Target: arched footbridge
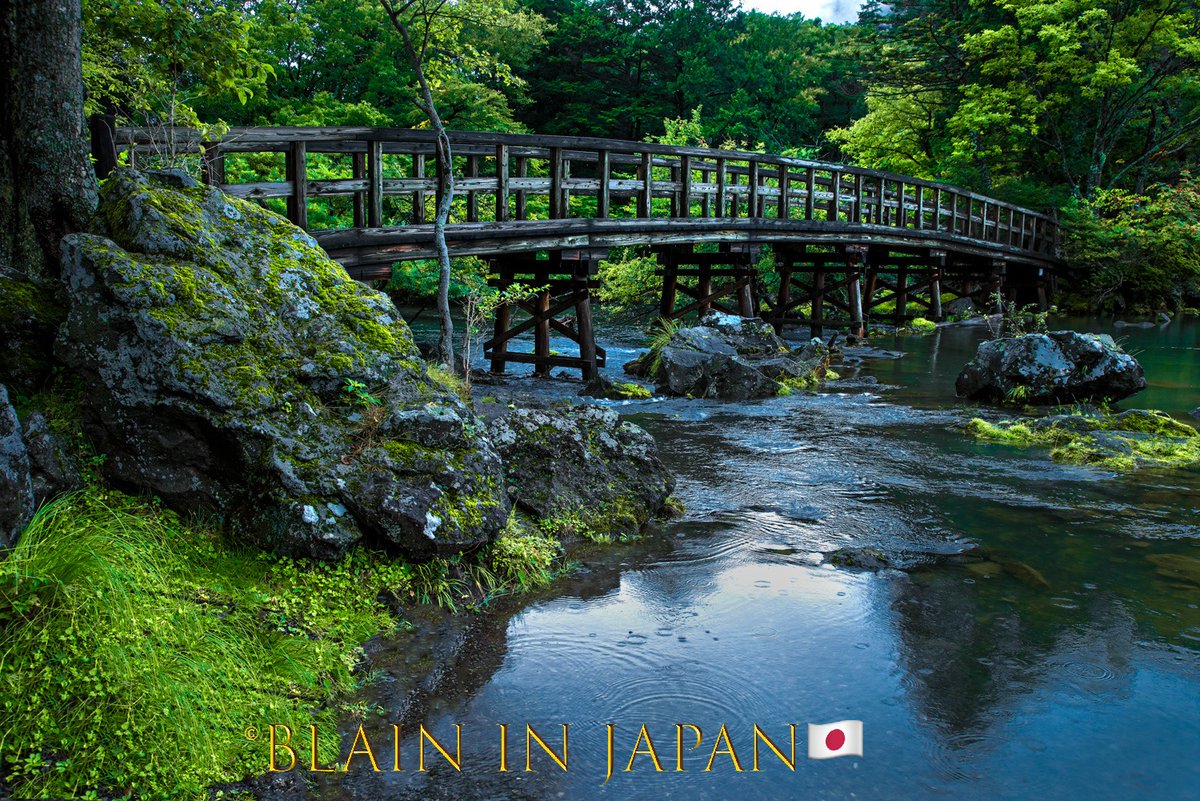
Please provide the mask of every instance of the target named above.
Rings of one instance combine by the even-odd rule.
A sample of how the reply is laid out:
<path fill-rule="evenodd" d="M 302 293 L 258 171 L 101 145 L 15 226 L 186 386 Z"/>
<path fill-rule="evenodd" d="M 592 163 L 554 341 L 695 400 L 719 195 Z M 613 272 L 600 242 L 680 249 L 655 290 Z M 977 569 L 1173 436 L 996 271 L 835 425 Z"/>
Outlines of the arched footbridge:
<path fill-rule="evenodd" d="M 900 325 L 916 308 L 925 317 L 941 319 L 943 292 L 981 299 L 1002 290 L 1015 300 L 1044 302 L 1058 264 L 1058 225 L 1053 217 L 946 184 L 844 165 L 751 152 L 591 138 L 452 131 L 454 206 L 445 236 L 452 256 L 478 256 L 489 261 L 493 286 L 524 284 L 548 289 L 519 306 L 528 316 L 518 321 L 510 308 L 498 310 L 495 336 L 484 345 L 494 370 L 503 371 L 506 361 L 531 362 L 539 373 L 556 366 L 578 367 L 590 376 L 605 357 L 594 341 L 589 294 L 598 286 L 597 265 L 614 247 L 640 247 L 657 256 L 663 283 L 658 305 L 666 318 L 714 308 L 745 316 L 762 316 L 779 328 L 793 322 L 807 323 L 817 335 L 828 325 L 856 328 L 881 315 Z M 232 128 L 219 141 L 203 142 L 191 131 L 117 130 L 116 143 L 135 163 L 166 151 L 200 155 L 205 180 L 232 195 L 276 206 L 305 230 L 356 279 L 387 279 L 395 262 L 435 258 L 433 218 L 438 188 L 434 134 L 425 130 L 356 127 L 320 128 Z M 755 267 L 765 246 L 772 251 L 778 281 L 763 282 Z M 551 330 L 579 344 L 578 357 L 550 353 Z M 509 346 L 525 332 L 533 333 L 533 350 L 524 353 Z"/>

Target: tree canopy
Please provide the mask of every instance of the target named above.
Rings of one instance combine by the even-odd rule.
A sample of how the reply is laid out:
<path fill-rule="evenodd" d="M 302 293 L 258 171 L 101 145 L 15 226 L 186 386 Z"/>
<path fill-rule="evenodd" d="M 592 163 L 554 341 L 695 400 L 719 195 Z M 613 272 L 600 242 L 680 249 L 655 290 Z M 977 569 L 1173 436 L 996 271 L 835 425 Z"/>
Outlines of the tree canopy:
<path fill-rule="evenodd" d="M 435 11 L 426 58 L 430 89 L 445 127 L 645 139 L 686 135 L 692 141 L 837 160 L 947 181 L 1041 209 L 1086 209 L 1109 224 L 1122 215 L 1104 214 L 1121 192 L 1147 203 L 1191 176 L 1200 140 L 1200 7 L 1194 0 L 868 0 L 856 23 L 837 24 L 745 10 L 734 0 L 432 0 Z M 84 71 L 89 111 L 109 110 L 134 123 L 428 126 L 413 70 L 379 0 L 84 0 Z"/>

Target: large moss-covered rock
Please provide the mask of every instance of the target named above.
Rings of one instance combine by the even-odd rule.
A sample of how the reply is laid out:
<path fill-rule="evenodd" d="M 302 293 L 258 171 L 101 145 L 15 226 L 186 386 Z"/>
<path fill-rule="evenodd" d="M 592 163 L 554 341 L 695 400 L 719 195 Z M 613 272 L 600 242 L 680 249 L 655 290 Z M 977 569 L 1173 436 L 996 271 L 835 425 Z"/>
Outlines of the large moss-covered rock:
<path fill-rule="evenodd" d="M 56 353 L 85 376 L 92 390 L 85 406 L 85 426 L 105 457 L 104 471 L 117 484 L 151 491 L 178 509 L 219 514 L 232 529 L 261 544 L 286 552 L 332 558 L 360 539 L 391 544 L 417 557 L 486 542 L 504 522 L 508 508 L 497 454 L 486 437 L 486 429 L 453 390 L 428 375 L 405 324 L 387 297 L 354 281 L 306 233 L 268 210 L 178 178 L 150 178 L 124 170 L 106 182 L 99 211 L 106 235 L 71 235 L 64 240 L 63 276 L 70 299 L 69 315 L 57 340 Z"/>
<path fill-rule="evenodd" d="M 640 360 L 648 367 L 653 364 L 658 391 L 671 395 L 737 401 L 766 398 L 798 388 L 816 388 L 825 379 L 829 357 L 828 349 L 818 339 L 797 351 L 791 351 L 768 324 L 757 318 L 742 318 L 711 311 L 699 320 L 699 325 L 675 331 L 658 352 Z"/>
<path fill-rule="evenodd" d="M 503 456 L 507 488 L 514 504 L 560 534 L 575 534 L 595 537 L 633 535 L 653 516 L 662 510 L 674 486 L 674 480 L 658 457 L 655 439 L 641 427 L 621 419 L 613 410 L 588 404 L 561 408 L 515 410 L 490 422 L 491 437 Z"/>
<path fill-rule="evenodd" d="M 975 358 L 963 368 L 956 380 L 956 391 L 959 396 L 985 401 L 1037 404 L 1062 404 L 1078 402 L 1115 402 L 1142 390 L 1147 384 L 1142 368 L 1131 354 L 1125 353 L 1107 334 L 1090 334 L 1068 330 L 985 341 L 979 345 Z"/>
<path fill-rule="evenodd" d="M 35 507 L 30 475 L 30 464 L 16 412 L 10 402 L 6 387 L 0 383 L 0 548 L 8 547 L 14 543 L 32 516 Z"/>

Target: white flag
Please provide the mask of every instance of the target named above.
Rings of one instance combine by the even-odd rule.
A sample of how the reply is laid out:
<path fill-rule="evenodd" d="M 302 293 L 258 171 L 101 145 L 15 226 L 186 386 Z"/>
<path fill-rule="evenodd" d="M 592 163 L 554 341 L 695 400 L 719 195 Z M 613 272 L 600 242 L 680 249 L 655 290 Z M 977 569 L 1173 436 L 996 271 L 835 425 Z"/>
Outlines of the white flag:
<path fill-rule="evenodd" d="M 863 737 L 862 720 L 845 720 L 823 725 L 808 724 L 808 758 L 813 759 L 825 759 L 850 755 L 862 757 L 863 753 Z"/>

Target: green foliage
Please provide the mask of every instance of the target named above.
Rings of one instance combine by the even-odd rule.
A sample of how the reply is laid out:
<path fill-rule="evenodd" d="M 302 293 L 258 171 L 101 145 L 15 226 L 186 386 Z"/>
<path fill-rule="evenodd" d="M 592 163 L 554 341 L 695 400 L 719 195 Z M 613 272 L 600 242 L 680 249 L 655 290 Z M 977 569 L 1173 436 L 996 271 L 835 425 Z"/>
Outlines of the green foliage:
<path fill-rule="evenodd" d="M 358 553 L 335 565 L 315 565 L 231 550 L 204 525 L 190 524 L 148 502 L 94 488 L 43 507 L 0 568 L 0 742 L 6 778 L 18 796 L 76 797 L 86 791 L 165 799 L 204 798 L 208 784 L 255 774 L 264 768 L 241 734 L 247 727 L 272 722 L 335 722 L 333 708 L 310 712 L 320 699 L 354 690 L 360 642 L 396 624 L 376 596 L 405 588 L 404 566 Z"/>
<path fill-rule="evenodd" d="M 861 16 L 862 36 L 873 61 L 866 115 L 831 136 L 858 163 L 949 180 L 1035 206 L 1065 200 L 1064 187 L 1080 197 L 1116 185 L 1140 187 L 1157 176 L 1172 177 L 1191 156 L 1188 148 L 1196 142 L 1200 104 L 1200 19 L 1189 5 L 1163 0 L 1132 4 L 1116 0 L 985 0 L 966 4 L 945 0 L 871 0 Z"/>
<path fill-rule="evenodd" d="M 243 738 L 244 730 L 271 724 L 335 726 L 344 710 L 329 701 L 358 689 L 363 642 L 376 635 L 395 633 L 403 624 L 391 610 L 397 602 L 437 604 L 452 610 L 506 593 L 540 587 L 554 578 L 560 545 L 511 521 L 503 536 L 480 556 L 455 556 L 418 563 L 359 548 L 335 563 L 284 558 L 230 546 L 209 524 L 186 521 L 155 503 L 93 486 L 43 507 L 0 567 L 0 757 L 4 779 L 19 797 L 132 797 L 144 799 L 205 799 L 210 785 L 237 781 L 264 772 L 263 751 Z M 323 761 L 335 759 L 333 740 L 321 744 Z"/>
<path fill-rule="evenodd" d="M 436 260 L 415 260 L 395 263 L 387 289 L 403 299 L 411 302 L 429 300 L 437 297 L 438 271 Z M 474 292 L 481 292 L 487 289 L 486 283 L 488 266 L 484 260 L 474 257 L 453 258 L 449 296 L 452 301 L 463 302 Z"/>
<path fill-rule="evenodd" d="M 86 110 L 90 114 L 118 107 L 126 117 L 141 123 L 200 125 L 193 105 L 200 100 L 223 97 L 242 104 L 263 91 L 275 67 L 251 55 L 251 36 L 255 29 L 252 16 L 241 8 L 207 0 L 84 0 L 83 74 L 87 97 Z"/>
<path fill-rule="evenodd" d="M 652 376 L 656 374 L 661 366 L 661 353 L 682 326 L 682 320 L 672 320 L 660 317 L 651 328 L 647 342 L 648 352 L 647 356 L 648 362 L 648 374 Z"/>
<path fill-rule="evenodd" d="M 555 564 L 562 552 L 562 545 L 555 539 L 542 533 L 530 532 L 518 513 L 514 511 L 501 534 L 489 548 L 486 561 L 502 581 L 509 582 L 523 590 L 535 589 L 549 584 L 556 575 Z"/>
<path fill-rule="evenodd" d="M 1140 306 L 1151 308 L 1182 305 L 1184 299 L 1200 295 L 1200 179 L 1186 173 L 1176 185 L 1155 184 L 1140 196 L 1124 189 L 1100 190 L 1089 200 L 1075 200 L 1063 213 L 1064 250 L 1076 275 L 1076 285 L 1088 295 L 1091 306 L 1114 312 Z"/>
<path fill-rule="evenodd" d="M 688 143 L 741 143 L 775 152 L 819 145 L 823 129 L 848 122 L 855 107 L 860 60 L 851 26 L 830 26 L 795 15 L 787 17 L 740 11 L 731 0 L 706 0 L 702 2 L 629 4 L 608 0 L 525 0 L 529 8 L 543 15 L 553 26 L 546 55 L 529 66 L 529 94 L 533 102 L 521 116 L 535 130 L 554 133 L 610 136 L 634 140 L 659 134 L 671 142 L 684 135 Z M 708 119 L 695 118 L 693 110 L 702 105 L 708 110 Z"/>
<path fill-rule="evenodd" d="M 989 318 L 987 323 L 993 339 L 1004 337 L 1018 337 L 1030 334 L 1046 334 L 1049 330 L 1049 317 L 1057 311 L 1053 306 L 1041 311 L 1037 304 L 1026 304 L 1019 307 L 1013 302 L 1005 300 L 1000 292 L 996 291 L 991 294 L 991 306 L 1001 312 L 998 321 Z"/>
<path fill-rule="evenodd" d="M 352 379 L 346 379 L 343 389 L 343 393 L 356 404 L 361 406 L 368 407 L 379 406 L 382 402 L 380 398 L 370 393 L 366 387 L 362 382 Z"/>
<path fill-rule="evenodd" d="M 600 285 L 595 294 L 608 310 L 618 314 L 641 310 L 656 302 L 662 287 L 662 278 L 655 272 L 661 268 L 656 258 L 648 253 L 644 255 L 634 248 L 620 248 L 613 251 L 609 258 L 600 262 L 598 273 Z"/>

